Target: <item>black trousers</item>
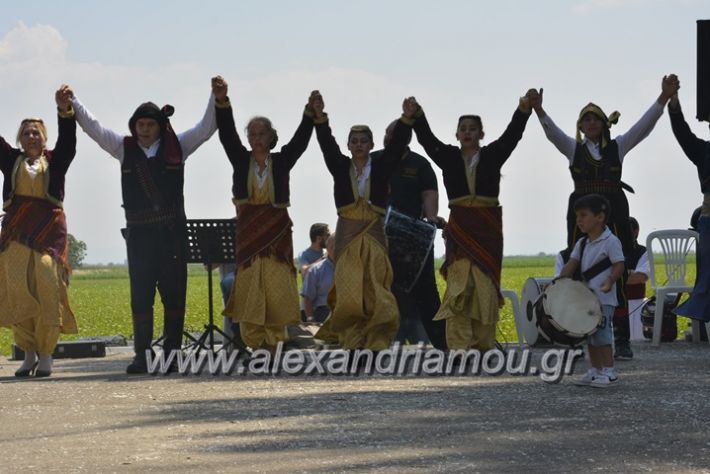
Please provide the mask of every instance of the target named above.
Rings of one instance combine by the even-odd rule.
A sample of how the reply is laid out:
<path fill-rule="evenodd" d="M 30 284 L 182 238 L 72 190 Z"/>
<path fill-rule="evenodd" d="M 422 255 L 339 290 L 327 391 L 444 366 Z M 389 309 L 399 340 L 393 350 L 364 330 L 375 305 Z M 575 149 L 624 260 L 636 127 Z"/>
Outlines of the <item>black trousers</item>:
<path fill-rule="evenodd" d="M 400 314 L 400 330 L 396 339 L 401 342 L 406 339 L 412 342 L 418 342 L 419 336 L 416 328 L 420 322 L 434 348 L 446 351 L 446 326 L 445 321 L 432 321 L 439 308 L 441 303 L 436 283 L 433 250 L 429 254 L 422 271 L 412 290 L 408 293 L 393 286 L 392 291 L 397 301 Z M 404 270 L 393 265 L 394 278 L 396 282 L 398 272 Z"/>
<path fill-rule="evenodd" d="M 625 256 L 631 255 L 634 241 L 629 220 L 629 206 L 624 190 L 612 193 L 600 193 L 610 202 L 611 210 L 606 223 L 611 231 L 621 242 L 623 252 Z M 628 271 L 626 267 L 622 278 L 616 282 L 618 305 L 613 319 L 615 340 L 624 343 L 628 343 L 630 338 L 630 326 L 628 314 L 628 301 L 625 290 Z M 567 234 L 568 249 L 572 249 L 579 238 L 583 236 L 576 223 L 576 215 L 574 209 L 574 202 L 587 193 L 572 192 L 569 199 L 567 215 Z"/>
<path fill-rule="evenodd" d="M 164 308 L 164 341 L 163 348 L 167 351 L 180 348 L 184 325 L 187 277 L 186 250 L 186 231 L 182 225 L 173 226 L 134 226 L 124 230 L 124 235 L 126 239 L 131 293 L 131 304 L 136 344 L 136 354 L 144 353 L 150 346 L 153 330 L 153 308 L 156 290 L 159 292 Z"/>

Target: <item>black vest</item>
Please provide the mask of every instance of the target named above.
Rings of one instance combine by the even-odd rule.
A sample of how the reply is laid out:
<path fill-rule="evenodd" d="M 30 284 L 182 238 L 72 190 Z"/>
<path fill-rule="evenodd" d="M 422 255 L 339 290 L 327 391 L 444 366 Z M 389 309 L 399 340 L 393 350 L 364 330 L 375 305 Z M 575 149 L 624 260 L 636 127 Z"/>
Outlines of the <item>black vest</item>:
<path fill-rule="evenodd" d="M 618 145 L 613 139 L 602 152 L 602 160 L 596 160 L 592 157 L 586 145 L 578 143 L 570 170 L 575 186 L 575 192 L 584 194 L 599 193 L 601 194 L 621 191 L 621 181 L 622 167 L 618 151 Z"/>
<path fill-rule="evenodd" d="M 185 220 L 183 187 L 184 181 L 184 165 L 181 152 L 180 159 L 170 163 L 165 160 L 165 153 L 162 142 L 155 157 L 149 159 L 133 137 L 125 137 L 124 142 L 124 159 L 121 167 L 122 175 L 121 179 L 123 203 L 128 226 L 171 224 L 178 220 Z"/>

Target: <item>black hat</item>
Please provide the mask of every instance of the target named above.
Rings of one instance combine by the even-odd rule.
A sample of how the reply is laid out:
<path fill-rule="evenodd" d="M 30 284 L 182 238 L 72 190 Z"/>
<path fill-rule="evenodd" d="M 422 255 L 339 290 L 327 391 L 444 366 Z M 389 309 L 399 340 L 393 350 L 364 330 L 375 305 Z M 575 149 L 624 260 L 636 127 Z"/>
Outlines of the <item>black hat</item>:
<path fill-rule="evenodd" d="M 173 107 L 169 105 L 165 105 L 162 109 L 152 102 L 145 102 L 137 108 L 129 120 L 129 129 L 132 135 L 136 136 L 135 125 L 138 119 L 145 118 L 156 120 L 160 126 L 162 134 L 168 121 L 168 118 L 173 115 L 174 111 Z"/>

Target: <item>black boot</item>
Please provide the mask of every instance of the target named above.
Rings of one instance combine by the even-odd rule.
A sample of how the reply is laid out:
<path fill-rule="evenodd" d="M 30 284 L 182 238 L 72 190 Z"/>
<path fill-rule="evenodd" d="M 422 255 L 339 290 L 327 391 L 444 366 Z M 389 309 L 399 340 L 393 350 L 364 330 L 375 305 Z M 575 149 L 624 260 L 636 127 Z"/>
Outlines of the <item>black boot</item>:
<path fill-rule="evenodd" d="M 153 334 L 153 315 L 151 311 L 150 313 L 136 314 L 133 315 L 134 338 L 134 347 L 135 355 L 133 360 L 127 367 L 126 372 L 129 374 L 144 374 L 148 372 L 148 366 L 146 356 L 146 351 L 150 350 L 152 354 L 151 346 Z"/>
<path fill-rule="evenodd" d="M 182 346 L 182 339 L 184 327 L 184 323 L 185 309 L 173 309 L 171 310 L 165 309 L 164 316 L 164 336 L 163 351 L 165 359 L 167 360 L 173 350 L 181 351 Z M 177 359 L 173 359 L 173 361 L 168 369 L 168 373 L 174 371 L 177 367 Z"/>

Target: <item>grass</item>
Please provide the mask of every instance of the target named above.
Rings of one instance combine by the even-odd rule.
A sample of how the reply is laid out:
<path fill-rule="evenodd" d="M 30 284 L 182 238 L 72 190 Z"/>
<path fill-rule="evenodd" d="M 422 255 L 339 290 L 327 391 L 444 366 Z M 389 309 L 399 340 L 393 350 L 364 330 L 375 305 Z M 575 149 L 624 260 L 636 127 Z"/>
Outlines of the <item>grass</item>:
<path fill-rule="evenodd" d="M 127 266 L 113 266 L 112 267 L 84 268 L 74 271 L 69 290 L 69 298 L 79 326 L 79 334 L 75 336 L 62 336 L 63 340 L 95 336 L 110 336 L 121 334 L 128 337 L 132 336 L 129 284 Z M 518 256 L 504 258 L 501 287 L 514 290 L 520 295 L 524 282 L 530 277 L 548 276 L 552 274 L 555 260 L 554 256 Z M 208 318 L 207 288 L 208 278 L 206 270 L 200 265 L 190 265 L 188 271 L 187 309 L 186 314 L 186 329 L 193 331 L 200 331 Z M 507 302 L 501 312 L 501 318 L 498 327 L 498 340 L 502 342 L 515 342 L 517 339 L 511 305 Z M 221 326 L 221 296 L 216 273 L 213 279 L 213 297 L 215 304 L 215 321 Z M 10 355 L 12 340 L 11 330 L 3 328 L 0 331 L 0 354 Z M 159 298 L 156 294 L 155 317 L 155 335 L 162 331 L 162 306 Z M 688 319 L 678 318 L 679 334 L 688 327 Z M 445 283 L 437 272 L 437 282 L 440 294 L 444 295 Z M 689 281 L 694 281 L 695 275 L 694 265 L 689 265 Z M 651 294 L 650 285 L 647 285 L 647 297 Z M 660 261 L 656 261 L 656 269 L 660 271 Z M 438 260 L 437 269 L 442 264 Z"/>

